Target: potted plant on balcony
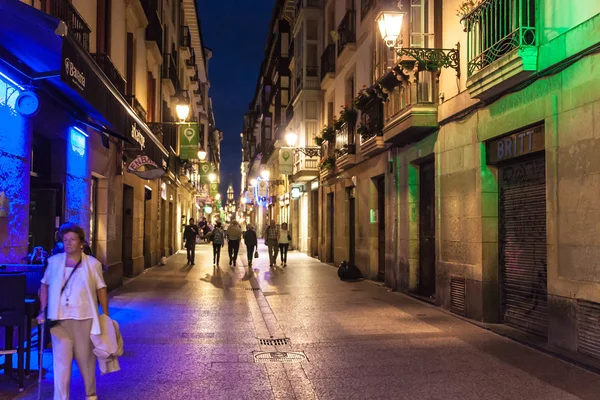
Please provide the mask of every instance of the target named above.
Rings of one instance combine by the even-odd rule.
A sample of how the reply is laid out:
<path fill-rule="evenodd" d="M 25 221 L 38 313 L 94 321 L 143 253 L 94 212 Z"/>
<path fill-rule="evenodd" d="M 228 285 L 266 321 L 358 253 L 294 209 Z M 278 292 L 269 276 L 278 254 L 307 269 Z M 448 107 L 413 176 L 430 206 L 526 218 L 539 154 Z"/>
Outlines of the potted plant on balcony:
<path fill-rule="evenodd" d="M 356 124 L 357 118 L 357 114 L 358 116 L 357 110 L 351 107 L 347 107 L 343 104 L 340 119 L 347 123 L 348 123 L 349 126 L 354 125 Z"/>
<path fill-rule="evenodd" d="M 320 160 L 319 165 L 320 170 L 329 170 L 334 168 L 335 166 L 335 157 L 331 156 L 325 156 Z"/>
<path fill-rule="evenodd" d="M 330 125 L 325 127 L 324 128 L 321 132 L 321 136 L 324 141 L 333 142 L 335 139 L 335 131 L 334 126 Z M 335 124 L 337 120 L 334 117 L 334 124 L 335 126 Z"/>
<path fill-rule="evenodd" d="M 467 22 L 466 18 L 479 4 L 481 0 L 464 0 L 460 5 L 457 11 L 456 15 L 460 18 L 460 22 L 462 26 L 464 32 L 467 32 Z"/>
<path fill-rule="evenodd" d="M 368 133 L 368 127 L 365 123 L 361 122 L 357 128 L 357 132 L 363 139 Z"/>

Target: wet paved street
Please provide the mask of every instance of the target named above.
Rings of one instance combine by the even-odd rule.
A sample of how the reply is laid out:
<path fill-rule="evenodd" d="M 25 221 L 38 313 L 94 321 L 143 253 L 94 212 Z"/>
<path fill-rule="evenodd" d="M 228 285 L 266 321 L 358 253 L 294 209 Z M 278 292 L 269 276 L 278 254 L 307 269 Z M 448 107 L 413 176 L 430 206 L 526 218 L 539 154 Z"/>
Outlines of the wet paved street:
<path fill-rule="evenodd" d="M 213 270 L 209 245 L 198 245 L 195 267 L 185 267 L 185 252 L 170 257 L 168 266 L 152 268 L 112 294 L 110 303 L 112 316 L 120 323 L 125 343 L 125 355 L 119 359 L 123 371 L 98 378 L 99 399 L 441 399 L 589 399 L 600 400 L 600 377 L 482 329 L 433 307 L 368 281 L 349 283 L 339 281 L 336 269 L 296 252 L 290 253 L 287 269 L 269 270 L 266 248 L 260 245 L 261 254 L 251 274 L 245 267 L 229 268 L 224 248 L 220 268 Z M 303 351 L 309 361 L 298 363 L 254 363 L 253 351 Z M 258 338 L 290 338 L 291 344 L 276 347 L 260 345 Z M 81 378 L 75 375 L 71 399 L 84 399 Z M 50 372 L 43 383 L 43 398 L 51 398 L 52 386 Z M 34 389 L 19 398 L 36 399 L 38 391 Z M 49 353 L 44 364 L 51 365 Z M 246 265 L 244 250 L 241 257 Z"/>

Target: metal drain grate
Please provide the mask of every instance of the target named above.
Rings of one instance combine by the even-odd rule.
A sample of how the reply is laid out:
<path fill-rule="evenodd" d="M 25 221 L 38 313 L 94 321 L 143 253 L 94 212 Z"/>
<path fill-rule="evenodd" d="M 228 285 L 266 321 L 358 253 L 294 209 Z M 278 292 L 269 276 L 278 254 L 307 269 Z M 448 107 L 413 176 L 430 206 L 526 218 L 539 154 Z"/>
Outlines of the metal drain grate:
<path fill-rule="evenodd" d="M 290 343 L 290 339 L 288 338 L 269 338 L 267 339 L 259 339 L 259 344 L 261 345 L 278 346 L 289 345 Z"/>
<path fill-rule="evenodd" d="M 303 352 L 254 352 L 254 359 L 255 363 L 261 363 L 280 362 L 284 363 L 303 362 L 309 360 Z"/>
<path fill-rule="evenodd" d="M 252 288 L 246 288 L 246 290 L 251 291 L 259 291 L 262 289 L 258 288 L 250 287 Z"/>

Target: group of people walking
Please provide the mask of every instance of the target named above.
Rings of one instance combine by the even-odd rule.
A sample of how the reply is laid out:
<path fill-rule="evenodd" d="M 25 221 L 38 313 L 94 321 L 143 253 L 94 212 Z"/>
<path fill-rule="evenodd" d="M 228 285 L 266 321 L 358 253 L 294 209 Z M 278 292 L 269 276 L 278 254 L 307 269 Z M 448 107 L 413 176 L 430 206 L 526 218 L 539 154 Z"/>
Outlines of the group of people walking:
<path fill-rule="evenodd" d="M 229 261 L 229 265 L 233 267 L 237 266 L 238 257 L 241 240 L 243 239 L 247 249 L 248 267 L 251 267 L 254 258 L 258 258 L 257 245 L 258 247 L 258 237 L 253 224 L 247 224 L 245 232 L 236 220 L 232 220 L 227 228 L 228 229 L 224 229 L 221 222 L 217 222 L 212 230 L 204 235 L 207 241 L 212 242 L 213 248 L 213 266 L 219 265 L 221 249 L 227 241 Z M 277 258 L 280 253 L 281 256 L 281 267 L 287 267 L 287 255 L 290 243 L 292 238 L 288 229 L 288 224 L 284 223 L 279 226 L 272 220 L 264 232 L 265 244 L 267 245 L 269 254 L 269 266 L 274 268 L 277 264 Z M 188 264 L 194 265 L 196 238 L 200 235 L 199 230 L 199 226 L 194 225 L 194 220 L 190 219 L 184 231 L 184 238 Z"/>

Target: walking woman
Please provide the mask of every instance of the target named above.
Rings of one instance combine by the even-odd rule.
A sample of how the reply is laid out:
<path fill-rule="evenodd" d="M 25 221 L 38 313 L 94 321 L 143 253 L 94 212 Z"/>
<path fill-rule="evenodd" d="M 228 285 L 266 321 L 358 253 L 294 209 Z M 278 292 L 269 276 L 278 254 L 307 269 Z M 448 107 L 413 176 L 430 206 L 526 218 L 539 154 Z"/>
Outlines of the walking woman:
<path fill-rule="evenodd" d="M 247 224 L 247 229 L 244 233 L 244 241 L 246 245 L 247 249 L 248 266 L 252 268 L 253 257 L 254 259 L 254 253 L 257 247 L 257 237 L 256 232 L 252 224 Z"/>
<path fill-rule="evenodd" d="M 213 244 L 213 266 L 219 265 L 220 259 L 220 252 L 222 247 L 224 243 L 224 233 L 221 222 L 217 222 L 213 230 L 209 233 L 210 239 Z"/>
<path fill-rule="evenodd" d="M 84 381 L 87 400 L 96 400 L 96 377 L 95 373 L 96 357 L 93 352 L 94 347 L 89 334 L 101 335 L 98 308 L 98 302 L 104 314 L 108 315 L 108 298 L 106 286 L 102 274 L 102 264 L 93 257 L 84 254 L 85 234 L 82 228 L 72 223 L 61 230 L 60 235 L 63 240 L 64 252 L 48 258 L 48 266 L 43 276 L 40 294 L 42 310 L 47 309 L 47 318 L 51 326 L 50 331 L 53 350 L 54 400 L 69 400 L 72 363 L 74 357 Z M 40 323 L 45 321 L 43 310 L 37 319 Z"/>
<path fill-rule="evenodd" d="M 286 268 L 287 264 L 287 256 L 289 245 L 291 240 L 291 236 L 288 230 L 288 223 L 283 223 L 280 228 L 278 241 L 279 249 L 281 257 L 281 266 Z"/>

